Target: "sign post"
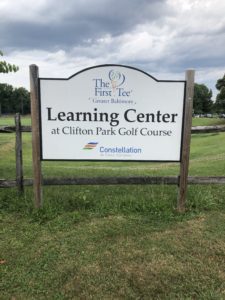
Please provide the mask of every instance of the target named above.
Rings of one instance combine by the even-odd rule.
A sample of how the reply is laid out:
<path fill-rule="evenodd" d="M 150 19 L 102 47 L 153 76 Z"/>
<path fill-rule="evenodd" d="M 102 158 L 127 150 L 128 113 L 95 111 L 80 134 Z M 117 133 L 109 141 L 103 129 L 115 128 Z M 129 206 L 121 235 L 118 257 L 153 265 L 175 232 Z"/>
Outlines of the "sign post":
<path fill-rule="evenodd" d="M 31 64 L 30 69 L 31 101 L 32 129 L 33 163 L 35 207 L 39 208 L 42 204 L 41 175 L 41 160 L 47 160 L 52 161 L 56 160 L 103 161 L 127 161 L 180 162 L 178 206 L 179 212 L 185 211 L 185 202 L 187 190 L 188 166 L 189 162 L 194 76 L 194 71 L 190 70 L 186 71 L 186 81 L 178 80 L 159 80 L 141 70 L 129 66 L 117 65 L 102 65 L 85 69 L 67 78 L 38 78 L 38 66 Z"/>
<path fill-rule="evenodd" d="M 15 147 L 16 153 L 16 180 L 17 186 L 19 193 L 23 193 L 24 189 L 23 180 L 23 166 L 22 147 L 22 143 L 21 124 L 21 120 L 20 115 L 18 112 L 15 116 L 15 120 L 16 136 L 16 143 Z"/>
<path fill-rule="evenodd" d="M 35 65 L 30 65 L 30 82 L 31 104 L 31 109 L 32 131 L 32 148 L 33 170 L 33 177 L 34 199 L 34 203 L 36 208 L 40 208 L 42 204 L 42 188 L 41 183 L 42 179 L 41 174 L 41 168 L 40 149 L 41 149 L 40 145 L 40 141 L 39 110 L 39 91 L 38 80 L 39 74 L 38 67 Z"/>
<path fill-rule="evenodd" d="M 192 117 L 193 102 L 194 88 L 194 81 L 195 71 L 193 70 L 187 70 L 185 74 L 186 83 L 185 110 L 184 123 L 184 127 L 181 158 L 180 169 L 180 173 L 178 185 L 179 187 L 178 199 L 177 208 L 179 212 L 184 212 L 185 210 L 186 197 L 187 193 L 188 175 L 189 164 L 190 150 L 191 135 Z"/>

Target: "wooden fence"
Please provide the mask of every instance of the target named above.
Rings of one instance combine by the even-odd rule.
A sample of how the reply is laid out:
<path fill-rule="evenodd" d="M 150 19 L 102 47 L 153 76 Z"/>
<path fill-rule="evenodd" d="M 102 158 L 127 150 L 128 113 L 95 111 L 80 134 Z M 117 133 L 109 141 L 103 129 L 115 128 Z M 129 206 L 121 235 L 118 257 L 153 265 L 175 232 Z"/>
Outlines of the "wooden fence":
<path fill-rule="evenodd" d="M 141 185 L 145 185 L 149 184 L 154 185 L 160 184 L 173 185 L 179 185 L 179 176 L 135 176 L 133 177 L 103 177 L 85 178 L 81 177 L 69 178 L 46 178 L 42 180 L 42 185 L 90 185 L 133 185 L 137 184 Z M 0 133 L 16 133 L 15 138 L 16 166 L 16 180 L 10 180 L 0 179 L 0 188 L 5 188 L 18 187 L 19 192 L 23 192 L 24 186 L 33 186 L 33 179 L 24 179 L 23 176 L 22 141 L 22 132 L 31 132 L 32 130 L 31 126 L 21 126 L 20 114 L 16 114 L 15 119 L 15 126 L 4 126 L 0 127 Z M 188 184 L 225 184 L 225 176 L 217 176 L 199 177 L 188 176 Z M 202 126 L 192 127 L 191 134 L 214 133 L 221 132 L 225 132 L 225 125 L 219 125 L 215 126 Z"/>

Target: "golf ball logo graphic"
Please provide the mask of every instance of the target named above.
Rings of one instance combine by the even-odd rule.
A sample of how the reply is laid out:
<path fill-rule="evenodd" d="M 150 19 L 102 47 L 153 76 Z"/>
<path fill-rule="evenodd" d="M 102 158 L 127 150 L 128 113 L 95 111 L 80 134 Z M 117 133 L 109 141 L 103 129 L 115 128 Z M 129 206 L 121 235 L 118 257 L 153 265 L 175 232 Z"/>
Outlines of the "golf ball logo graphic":
<path fill-rule="evenodd" d="M 125 79 L 125 75 L 121 73 L 120 72 L 115 70 L 111 70 L 109 73 L 109 78 L 111 82 L 113 92 L 115 93 L 116 88 L 120 86 L 124 83 Z"/>

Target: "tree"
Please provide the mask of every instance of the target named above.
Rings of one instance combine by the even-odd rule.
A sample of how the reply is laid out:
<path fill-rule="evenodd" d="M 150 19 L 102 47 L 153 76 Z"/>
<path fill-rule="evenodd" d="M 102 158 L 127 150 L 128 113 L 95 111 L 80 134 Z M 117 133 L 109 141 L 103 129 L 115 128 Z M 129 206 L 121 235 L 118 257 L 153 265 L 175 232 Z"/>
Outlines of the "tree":
<path fill-rule="evenodd" d="M 6 114 L 19 112 L 22 114 L 26 114 L 30 113 L 30 95 L 28 91 L 24 88 L 23 87 L 17 88 L 13 88 L 13 86 L 6 84 L 0 84 L 0 99 L 2 107 L 2 113 Z"/>
<path fill-rule="evenodd" d="M 9 104 L 11 103 L 11 99 L 13 91 L 13 87 L 11 85 L 5 84 L 0 84 L 0 99 L 1 113 L 5 113 L 5 112 L 9 111 Z"/>
<path fill-rule="evenodd" d="M 2 73 L 17 72 L 19 69 L 19 67 L 13 64 L 8 63 L 5 61 L 0 61 L 0 73 Z M 0 49 L 0 56 L 3 56 L 3 53 Z"/>
<path fill-rule="evenodd" d="M 26 114 L 30 113 L 30 94 L 25 88 L 21 87 L 19 88 L 15 88 L 12 95 L 12 100 L 13 112 L 19 112 L 22 114 Z"/>
<path fill-rule="evenodd" d="M 195 114 L 203 114 L 212 112 L 213 105 L 212 96 L 212 92 L 207 86 L 203 84 L 199 84 L 195 83 L 194 90 L 193 108 Z"/>
<path fill-rule="evenodd" d="M 19 70 L 19 67 L 13 64 L 8 63 L 5 61 L 0 60 L 0 73 L 18 72 L 17 71 Z M 5 103 L 5 99 L 1 97 L 5 97 L 2 95 L 0 95 L 0 115 L 1 117 L 2 109 L 2 105 L 4 101 Z M 0 56 L 3 56 L 3 53 L 0 49 Z"/>
<path fill-rule="evenodd" d="M 216 87 L 219 91 L 219 93 L 217 95 L 215 105 L 216 111 L 219 113 L 225 113 L 225 73 L 224 76 L 220 79 L 217 80 Z"/>

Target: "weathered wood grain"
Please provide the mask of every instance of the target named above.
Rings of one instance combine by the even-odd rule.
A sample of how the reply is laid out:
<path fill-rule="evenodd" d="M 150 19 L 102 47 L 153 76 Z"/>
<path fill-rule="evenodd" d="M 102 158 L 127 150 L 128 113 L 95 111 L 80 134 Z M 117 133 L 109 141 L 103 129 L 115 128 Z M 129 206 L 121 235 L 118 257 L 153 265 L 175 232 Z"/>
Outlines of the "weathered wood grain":
<path fill-rule="evenodd" d="M 179 186 L 178 195 L 177 208 L 179 212 L 184 212 L 185 210 L 185 205 L 187 192 L 188 174 L 189 165 L 190 149 L 191 134 L 192 118 L 193 101 L 194 89 L 194 79 L 195 71 L 193 70 L 187 70 L 185 74 L 186 80 L 186 87 L 185 104 L 184 121 L 183 138 L 182 143 L 181 160 L 180 167 Z"/>
<path fill-rule="evenodd" d="M 16 178 L 17 186 L 19 193 L 22 193 L 24 189 L 23 188 L 23 166 L 22 147 L 22 141 L 21 124 L 21 120 L 20 115 L 18 112 L 15 116 L 15 120 L 16 136 L 15 150 L 16 156 Z"/>
<path fill-rule="evenodd" d="M 32 146 L 33 152 L 32 150 L 33 170 L 33 175 L 34 199 L 34 203 L 36 208 L 40 208 L 42 204 L 42 177 L 41 170 L 40 147 L 40 139 L 39 116 L 39 94 L 38 79 L 39 75 L 38 72 L 38 67 L 35 65 L 30 65 L 30 82 L 31 104 L 31 111 L 32 133 Z"/>

